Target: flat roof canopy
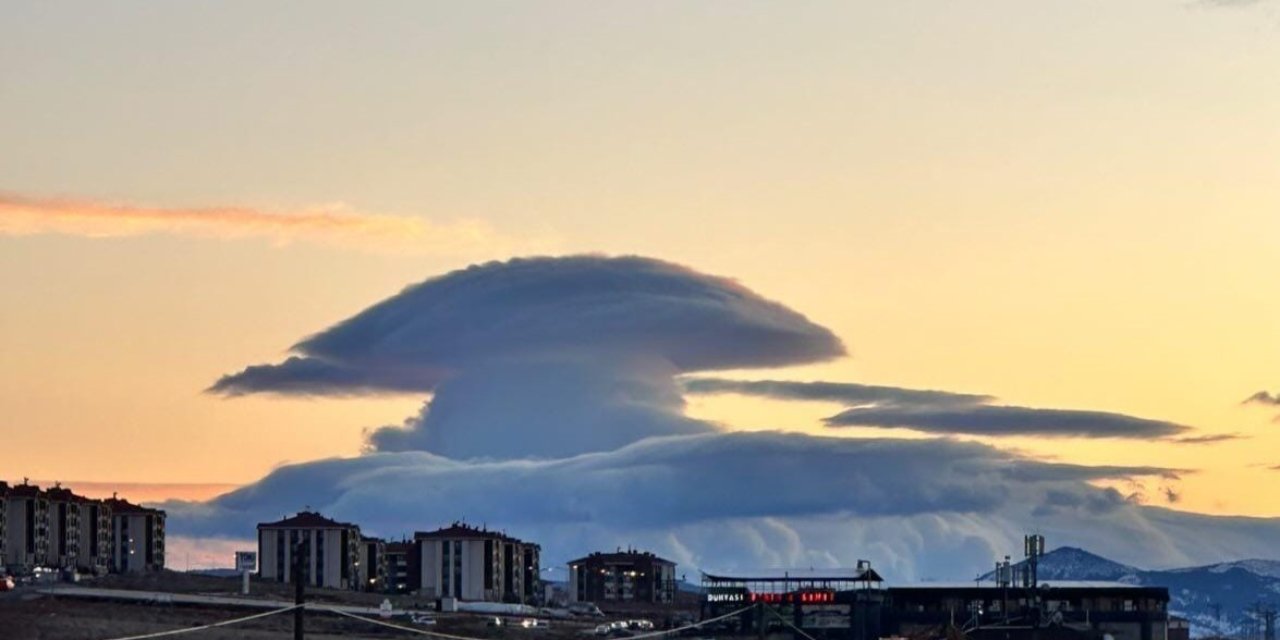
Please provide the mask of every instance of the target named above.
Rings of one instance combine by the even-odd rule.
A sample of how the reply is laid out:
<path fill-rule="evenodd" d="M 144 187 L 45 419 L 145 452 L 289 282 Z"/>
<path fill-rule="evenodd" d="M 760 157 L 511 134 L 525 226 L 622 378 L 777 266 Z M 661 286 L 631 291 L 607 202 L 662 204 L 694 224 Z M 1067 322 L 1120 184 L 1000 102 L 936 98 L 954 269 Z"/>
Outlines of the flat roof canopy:
<path fill-rule="evenodd" d="M 793 588 L 837 588 L 842 585 L 861 585 L 865 587 L 872 583 L 883 583 L 883 578 L 875 571 L 869 568 L 851 572 L 845 575 L 830 573 L 798 572 L 794 575 L 786 571 L 782 576 L 732 576 L 703 573 L 703 584 L 712 587 L 756 587 L 756 590 L 767 591 L 787 590 Z"/>

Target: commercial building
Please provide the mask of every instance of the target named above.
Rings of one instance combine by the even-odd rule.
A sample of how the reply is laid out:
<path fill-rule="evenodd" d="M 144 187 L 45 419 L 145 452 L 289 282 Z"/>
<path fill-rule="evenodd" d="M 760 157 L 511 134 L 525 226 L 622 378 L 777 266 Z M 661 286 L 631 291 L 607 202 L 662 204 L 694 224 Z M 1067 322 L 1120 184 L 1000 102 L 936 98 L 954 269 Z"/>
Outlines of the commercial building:
<path fill-rule="evenodd" d="M 25 572 L 43 566 L 48 566 L 49 541 L 49 502 L 39 487 L 24 480 L 22 484 L 9 487 L 5 493 L 4 505 L 6 514 L 4 564 L 10 571 Z"/>
<path fill-rule="evenodd" d="M 712 634 L 760 634 L 791 631 L 789 626 L 794 625 L 816 640 L 872 640 L 893 635 L 884 625 L 886 597 L 881 576 L 867 564 L 861 563 L 854 571 L 809 571 L 789 572 L 779 576 L 735 576 L 703 574 L 703 592 L 702 615 L 704 619 L 739 612 L 738 616 L 731 617 L 703 630 Z"/>
<path fill-rule="evenodd" d="M 1076 583 L 1059 581 L 1033 588 L 1006 584 L 921 585 L 884 588 L 880 577 L 866 565 L 850 575 L 746 577 L 704 575 L 703 616 L 710 617 L 741 611 L 723 622 L 723 632 L 751 634 L 799 629 L 815 640 L 871 640 L 888 637 L 951 637 L 953 631 L 973 640 L 1031 640 L 1110 637 L 1116 640 L 1166 640 L 1169 629 L 1168 589 L 1112 583 Z"/>
<path fill-rule="evenodd" d="M 676 593 L 676 564 L 648 552 L 629 550 L 610 553 L 594 553 L 570 562 L 568 596 L 570 602 L 632 602 L 656 604 L 668 604 L 674 602 Z"/>
<path fill-rule="evenodd" d="M 435 531 L 415 533 L 415 541 L 420 561 L 420 593 L 431 598 L 450 597 L 465 601 L 480 601 L 531 604 L 540 600 L 540 547 L 499 532 L 455 522 L 450 526 Z"/>
<path fill-rule="evenodd" d="M 118 573 L 128 573 L 163 570 L 165 564 L 165 527 L 166 515 L 164 511 L 134 504 L 114 496 L 103 501 L 110 512 L 111 524 L 111 571 Z"/>
<path fill-rule="evenodd" d="M 1056 581 L 1033 590 L 1020 586 L 928 585 L 892 588 L 888 590 L 888 604 L 884 622 L 891 633 L 908 636 L 922 631 L 941 628 L 952 622 L 966 631 L 971 638 L 1003 639 L 1011 634 L 1029 638 L 1043 630 L 1056 630 L 1092 636 L 1108 635 L 1115 640 L 1167 640 L 1169 590 L 1161 587 L 1142 587 L 1117 583 L 1089 583 Z"/>
<path fill-rule="evenodd" d="M 296 564 L 300 566 L 305 583 L 312 586 L 338 589 L 361 590 L 367 588 L 368 578 L 362 569 L 361 558 L 368 550 L 362 547 L 363 538 L 357 525 L 332 520 L 315 512 L 304 511 L 276 522 L 262 523 L 257 526 L 258 540 L 259 575 L 262 579 L 283 582 L 292 582 Z"/>

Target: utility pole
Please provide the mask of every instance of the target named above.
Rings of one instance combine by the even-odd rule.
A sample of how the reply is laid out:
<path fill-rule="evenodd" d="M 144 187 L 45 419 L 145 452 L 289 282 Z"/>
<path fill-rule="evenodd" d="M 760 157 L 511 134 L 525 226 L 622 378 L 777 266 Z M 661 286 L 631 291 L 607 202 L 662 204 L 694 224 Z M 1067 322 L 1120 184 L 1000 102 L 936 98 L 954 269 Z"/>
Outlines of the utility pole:
<path fill-rule="evenodd" d="M 1260 640 L 1275 640 L 1275 623 L 1277 612 L 1274 606 L 1259 601 L 1254 604 L 1253 611 L 1254 625 L 1260 626 Z"/>
<path fill-rule="evenodd" d="M 765 640 L 766 636 L 766 627 L 767 623 L 766 618 L 766 605 L 762 600 L 758 605 L 758 640 Z"/>
<path fill-rule="evenodd" d="M 308 541 L 304 536 L 294 547 L 292 575 L 295 585 L 295 602 L 297 606 L 294 611 L 294 640 L 304 640 L 305 585 L 306 577 L 305 567 L 309 567 L 309 546 Z"/>

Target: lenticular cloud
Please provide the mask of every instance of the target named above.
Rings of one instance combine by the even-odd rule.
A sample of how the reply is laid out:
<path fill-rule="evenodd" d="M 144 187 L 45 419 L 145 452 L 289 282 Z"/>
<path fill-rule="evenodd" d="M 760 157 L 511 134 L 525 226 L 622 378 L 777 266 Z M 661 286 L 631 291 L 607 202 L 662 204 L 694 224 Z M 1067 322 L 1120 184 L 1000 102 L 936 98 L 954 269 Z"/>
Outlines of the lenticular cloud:
<path fill-rule="evenodd" d="M 701 274 L 681 266 L 645 258 L 580 257 L 523 259 L 480 265 L 427 280 L 293 346 L 296 355 L 279 364 L 252 366 L 216 381 L 211 391 L 229 395 L 257 393 L 332 395 L 412 391 L 435 394 L 422 413 L 399 426 L 378 429 L 370 435 L 371 448 L 384 451 L 424 450 L 455 458 L 546 457 L 612 449 L 646 437 L 708 432 L 713 426 L 683 416 L 684 399 L 673 377 L 684 372 L 751 367 L 773 367 L 825 360 L 844 355 L 844 346 L 832 332 L 728 279 Z"/>
<path fill-rule="evenodd" d="M 847 403 L 852 411 L 933 409 L 964 417 L 932 420 L 945 433 L 1037 432 L 1037 418 L 1063 419 L 1011 406 L 992 416 L 989 396 L 835 383 L 752 382 L 683 378 L 681 374 L 737 368 L 780 367 L 840 357 L 845 348 L 830 331 L 734 282 L 654 259 L 586 256 L 515 260 L 472 267 L 425 281 L 297 344 L 284 362 L 253 366 L 218 380 L 210 391 L 230 396 L 253 393 L 320 396 L 410 392 L 430 397 L 416 417 L 369 433 L 369 451 L 359 457 L 313 461 L 281 467 L 258 482 L 205 503 L 169 503 L 176 536 L 243 536 L 254 524 L 311 505 L 341 519 L 359 521 L 370 534 L 394 536 L 462 518 L 507 527 L 541 543 L 549 565 L 589 551 L 630 544 L 642 545 L 694 569 L 775 566 L 840 566 L 868 557 L 897 579 L 969 577 L 1010 549 L 1024 531 L 1035 528 L 1062 544 L 1075 544 L 1150 566 L 1216 561 L 1234 554 L 1267 555 L 1280 521 L 1186 514 L 1152 507 L 1097 483 L 1176 482 L 1184 470 L 1145 466 L 1092 467 L 1036 461 L 995 447 L 942 437 L 920 439 L 815 437 L 801 433 L 739 433 L 684 415 L 684 393 L 738 393 Z M 1074 411 L 1063 437 L 1113 436 L 1116 430 L 1094 424 L 1125 417 Z M 927 424 L 858 414 L 859 420 L 923 430 Z M 1135 423 L 1143 437 L 1182 429 Z"/>

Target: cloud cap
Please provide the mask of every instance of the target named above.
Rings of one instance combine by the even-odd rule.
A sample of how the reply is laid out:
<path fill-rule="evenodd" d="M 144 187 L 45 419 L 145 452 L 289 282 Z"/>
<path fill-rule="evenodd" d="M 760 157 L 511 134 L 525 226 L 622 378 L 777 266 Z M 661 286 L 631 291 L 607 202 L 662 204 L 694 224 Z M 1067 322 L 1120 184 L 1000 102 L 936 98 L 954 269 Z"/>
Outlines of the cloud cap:
<path fill-rule="evenodd" d="M 211 391 L 231 394 L 261 392 L 328 394 L 349 392 L 431 390 L 446 376 L 441 373 L 496 359 L 576 354 L 592 358 L 644 356 L 668 361 L 677 372 L 790 365 L 825 360 L 846 354 L 842 343 L 831 331 L 729 279 L 702 274 L 682 266 L 647 258 L 586 255 L 516 259 L 473 266 L 421 282 L 292 347 L 297 356 L 281 364 L 256 366 L 218 380 Z"/>

